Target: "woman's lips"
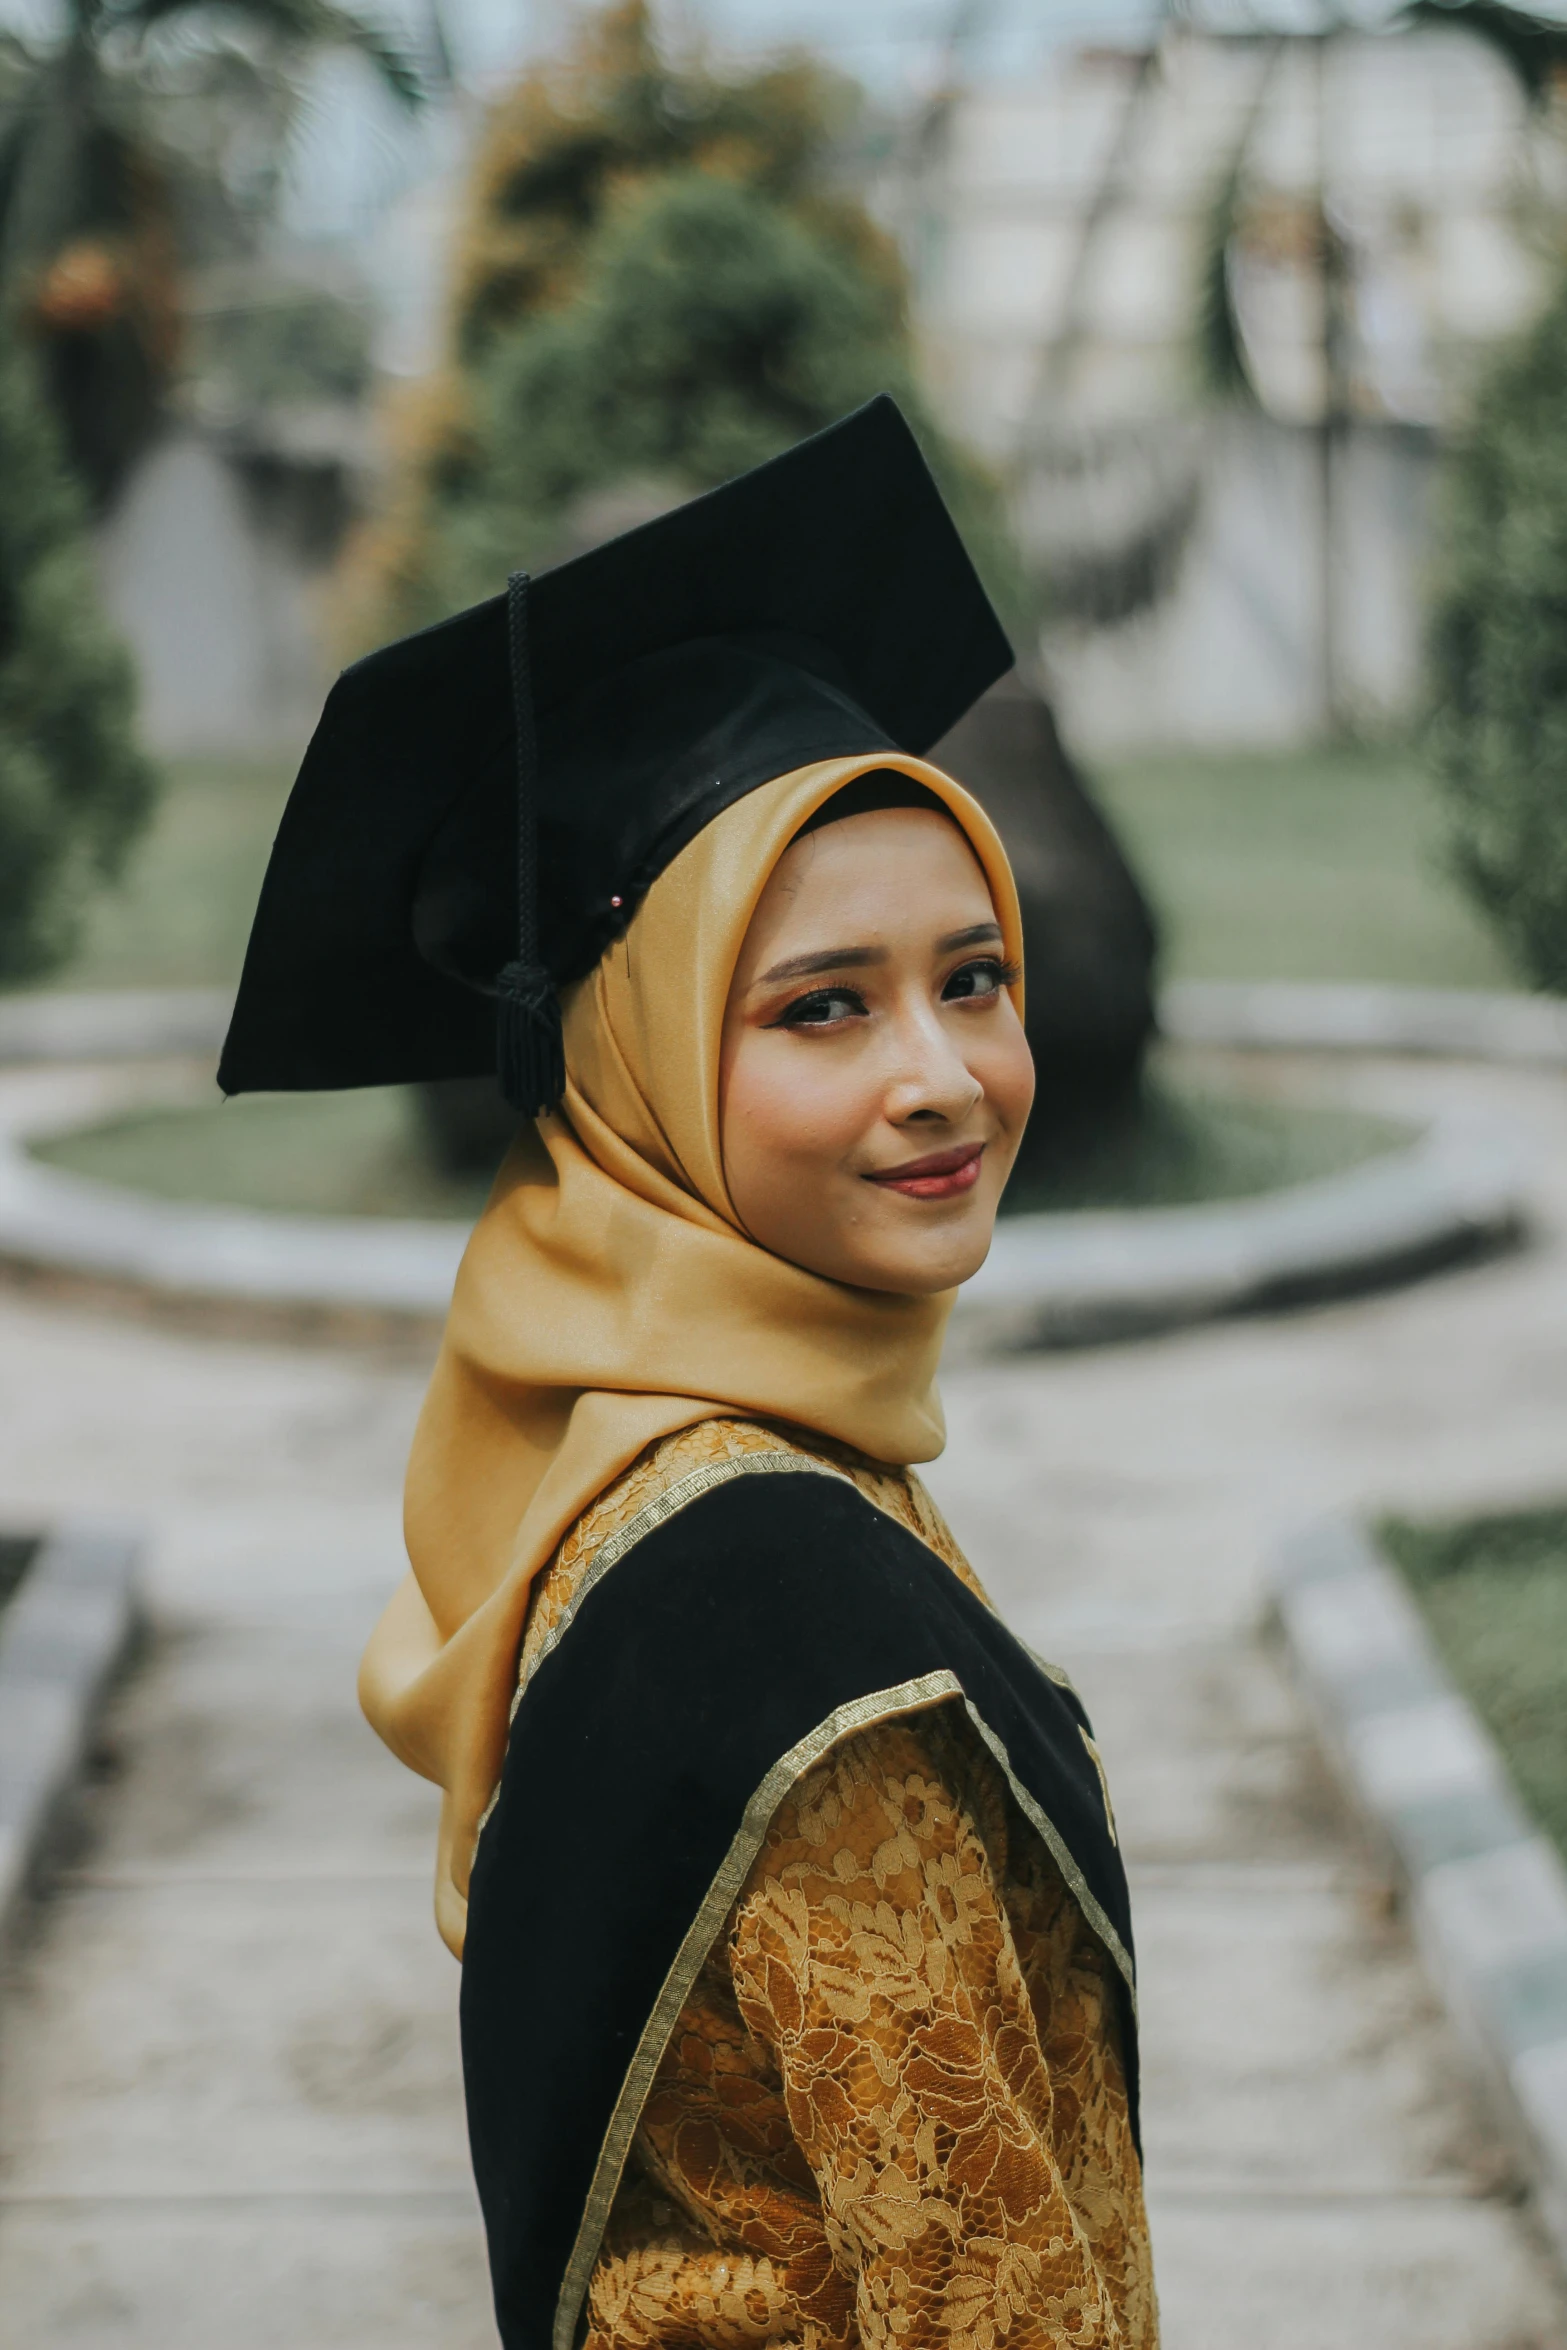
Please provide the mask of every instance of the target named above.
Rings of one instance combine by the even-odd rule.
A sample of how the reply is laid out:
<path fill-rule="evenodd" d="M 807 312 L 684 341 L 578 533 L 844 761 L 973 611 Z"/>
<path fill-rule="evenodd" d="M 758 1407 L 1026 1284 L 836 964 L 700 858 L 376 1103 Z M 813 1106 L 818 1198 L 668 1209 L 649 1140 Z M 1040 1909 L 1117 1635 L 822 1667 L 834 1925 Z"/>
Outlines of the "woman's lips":
<path fill-rule="evenodd" d="M 979 1178 L 984 1144 L 974 1144 L 936 1153 L 884 1173 L 870 1176 L 866 1179 L 915 1199 L 942 1199 L 958 1196 L 972 1188 Z"/>

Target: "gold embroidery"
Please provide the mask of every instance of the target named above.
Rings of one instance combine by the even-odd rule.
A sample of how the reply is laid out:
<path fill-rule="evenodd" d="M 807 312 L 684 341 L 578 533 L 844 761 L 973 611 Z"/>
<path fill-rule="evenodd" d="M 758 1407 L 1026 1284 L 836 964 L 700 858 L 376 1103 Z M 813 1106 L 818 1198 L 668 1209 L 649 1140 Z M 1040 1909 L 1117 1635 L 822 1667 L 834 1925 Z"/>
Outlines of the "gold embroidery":
<path fill-rule="evenodd" d="M 587 2350 L 758 2350 L 768 2342 L 841 2350 L 1156 2350 L 1157 2320 L 1139 2168 L 1130 2138 L 1112 1975 L 1106 1955 L 957 1705 L 881 1723 L 840 1742 L 782 1798 L 723 1936 L 694 1980 L 649 2089 L 630 2167 L 590 2282 Z"/>
<path fill-rule="evenodd" d="M 966 1708 L 975 1728 L 1001 1768 L 1015 1802 L 1046 1847 L 1081 1910 L 1123 1977 L 1135 2016 L 1137 2009 L 1136 1971 L 1131 1957 L 1109 1917 L 1092 1893 L 1072 1853 L 1049 1818 L 1014 1773 L 1005 1747 L 971 1704 Z"/>
<path fill-rule="evenodd" d="M 834 1711 L 770 1769 L 746 1805 L 741 1825 L 672 1964 L 630 2064 L 606 2133 L 558 2301 L 553 2339 L 556 2350 L 571 2350 L 579 2313 L 646 2096 L 682 2008 L 725 1917 L 762 1844 L 781 1799 L 834 1745 L 863 1727 L 962 1695 L 960 1685 L 952 1673 L 941 1671 L 859 1699 Z"/>
<path fill-rule="evenodd" d="M 1061 1667 L 1045 1659 L 1027 1643 L 1019 1639 L 1018 1644 L 1046 1677 L 1058 1686 L 1076 1695 L 1075 1685 L 1066 1671 Z"/>
<path fill-rule="evenodd" d="M 1112 1845 L 1118 1847 L 1118 1836 L 1107 1776 L 1099 1749 L 1088 1731 L 1079 1725 L 1079 1734 L 1092 1761 L 1099 1781 L 1109 1837 Z"/>
<path fill-rule="evenodd" d="M 1139 2167 L 1131 2144 L 1110 1963 L 1131 1983 L 1131 1961 L 1056 1830 L 1015 1777 L 1005 1748 L 946 1672 L 843 1708 L 767 1774 L 672 1968 L 616 2102 L 557 2308 L 554 2350 L 569 2350 L 586 2297 L 589 2350 L 764 2350 L 1157 2350 L 1157 2324 Z M 711 1420 L 653 1446 L 573 1527 L 536 1589 L 520 1662 L 519 1691 L 569 1627 L 586 1593 L 644 1532 L 727 1476 L 794 1467 L 844 1475 L 986 1596 L 919 1480 L 801 1431 Z"/>

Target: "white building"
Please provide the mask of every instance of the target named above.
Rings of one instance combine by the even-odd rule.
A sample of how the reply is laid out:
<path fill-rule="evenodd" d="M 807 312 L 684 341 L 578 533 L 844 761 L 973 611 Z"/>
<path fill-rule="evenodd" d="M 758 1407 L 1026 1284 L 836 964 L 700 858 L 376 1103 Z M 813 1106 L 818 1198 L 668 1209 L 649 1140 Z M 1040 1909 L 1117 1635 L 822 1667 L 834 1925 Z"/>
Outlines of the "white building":
<path fill-rule="evenodd" d="M 1112 625 L 1052 625 L 1042 647 L 1068 730 L 1082 744 L 1294 742 L 1329 720 L 1394 721 L 1417 705 L 1429 500 L 1440 428 L 1460 418 L 1478 363 L 1536 309 L 1547 281 L 1546 226 L 1558 214 L 1564 159 L 1555 127 L 1532 116 L 1510 71 L 1468 35 L 1444 30 L 1297 40 L 1168 34 L 1152 58 L 1130 49 L 1056 51 L 1029 77 L 977 82 L 934 109 L 881 191 L 916 269 L 919 326 L 930 380 L 948 420 L 989 457 L 1009 486 L 1024 548 L 1041 570 L 1109 613 L 1150 579 L 1166 591 Z M 1228 285 L 1256 403 L 1224 409 L 1205 396 L 1197 353 L 1205 258 L 1231 175 L 1237 178 Z M 1337 426 L 1327 435 L 1319 188 L 1338 254 Z"/>

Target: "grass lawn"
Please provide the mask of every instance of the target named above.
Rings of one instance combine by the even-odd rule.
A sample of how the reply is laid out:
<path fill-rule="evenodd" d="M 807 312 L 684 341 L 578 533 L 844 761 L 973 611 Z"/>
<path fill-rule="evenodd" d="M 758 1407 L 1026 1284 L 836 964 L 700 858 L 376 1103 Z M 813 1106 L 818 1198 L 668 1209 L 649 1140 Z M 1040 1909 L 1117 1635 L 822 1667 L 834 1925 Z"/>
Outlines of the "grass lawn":
<path fill-rule="evenodd" d="M 474 1218 L 483 1206 L 489 1179 L 445 1177 L 422 1150 L 412 1094 L 396 1088 L 369 1088 L 330 1094 L 251 1095 L 194 1106 L 152 1107 L 37 1144 L 34 1155 L 54 1165 L 163 1198 L 286 1211 L 380 1216 Z"/>
<path fill-rule="evenodd" d="M 1443 813 L 1417 753 L 1396 747 L 1242 755 L 1180 754 L 1106 760 L 1093 766 L 1094 782 L 1164 920 L 1166 977 L 1193 978 L 1390 981 L 1442 987 L 1507 987 L 1519 984 L 1442 860 Z"/>
<path fill-rule="evenodd" d="M 293 772 L 277 762 L 192 761 L 170 762 L 164 792 L 152 824 L 134 849 L 122 881 L 105 890 L 90 907 L 80 948 L 68 966 L 37 983 L 51 988 L 189 987 L 233 985 L 238 978 L 254 907 Z"/>
<path fill-rule="evenodd" d="M 1460 987 L 1516 985 L 1481 922 L 1441 865 L 1441 813 L 1417 755 L 1398 747 L 1333 752 L 1144 756 L 1096 763 L 1095 782 L 1164 918 L 1168 976 L 1377 980 Z M 95 901 L 78 955 L 48 986 L 221 985 L 237 978 L 255 898 L 291 776 L 279 762 L 173 762 L 163 802 L 123 881 Z"/>
<path fill-rule="evenodd" d="M 1377 1529 L 1385 1549 L 1408 1577 L 1449 1667 L 1502 1747 L 1524 1800 L 1567 1855 L 1567 1505 L 1437 1525 L 1390 1518 Z"/>

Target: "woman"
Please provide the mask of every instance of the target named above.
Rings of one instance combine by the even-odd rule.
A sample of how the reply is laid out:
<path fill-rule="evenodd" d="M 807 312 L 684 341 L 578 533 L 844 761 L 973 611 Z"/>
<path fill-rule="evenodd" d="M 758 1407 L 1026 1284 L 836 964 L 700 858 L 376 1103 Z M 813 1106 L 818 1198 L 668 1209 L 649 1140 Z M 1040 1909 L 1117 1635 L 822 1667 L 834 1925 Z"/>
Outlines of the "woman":
<path fill-rule="evenodd" d="M 361 1696 L 393 1750 L 445 1788 L 436 1913 L 463 1965 L 462 2030 L 470 2128 L 507 2350 L 795 2344 L 1153 2345 L 1157 2333 L 1135 2134 L 1133 1994 L 1125 1886 L 1098 1755 L 1071 1687 L 1006 1633 L 911 1468 L 943 1441 L 933 1374 L 952 1291 L 982 1260 L 1033 1087 L 1019 1016 L 1018 910 L 1003 850 L 976 804 L 918 756 L 1011 658 L 897 411 L 884 400 L 756 473 L 340 680 L 279 837 L 222 1073 L 225 1086 L 360 1082 L 472 1067 L 479 1035 L 462 990 L 499 997 L 501 1069 L 534 1124 L 510 1156 L 466 1254 L 407 1480 L 410 1575 L 366 1652 Z"/>

